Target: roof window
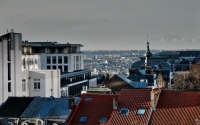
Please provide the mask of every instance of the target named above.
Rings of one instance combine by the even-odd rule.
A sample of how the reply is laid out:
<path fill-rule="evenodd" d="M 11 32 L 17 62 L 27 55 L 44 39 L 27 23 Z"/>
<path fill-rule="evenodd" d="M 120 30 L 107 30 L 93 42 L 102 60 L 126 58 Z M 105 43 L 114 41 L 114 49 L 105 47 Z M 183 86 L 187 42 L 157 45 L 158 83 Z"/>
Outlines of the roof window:
<path fill-rule="evenodd" d="M 86 97 L 85 100 L 88 101 L 92 101 L 93 98 L 89 97 Z"/>
<path fill-rule="evenodd" d="M 104 117 L 106 116 L 102 117 L 101 118 L 99 121 L 101 123 L 106 123 L 108 118 L 109 117 Z"/>
<path fill-rule="evenodd" d="M 128 115 L 129 111 L 129 109 L 127 108 L 121 108 L 120 113 L 120 114 L 127 115 Z"/>
<path fill-rule="evenodd" d="M 145 108 L 139 108 L 137 111 L 137 115 L 144 115 L 146 110 Z"/>
<path fill-rule="evenodd" d="M 79 122 L 85 123 L 86 122 L 88 117 L 86 116 L 82 116 L 79 120 Z"/>

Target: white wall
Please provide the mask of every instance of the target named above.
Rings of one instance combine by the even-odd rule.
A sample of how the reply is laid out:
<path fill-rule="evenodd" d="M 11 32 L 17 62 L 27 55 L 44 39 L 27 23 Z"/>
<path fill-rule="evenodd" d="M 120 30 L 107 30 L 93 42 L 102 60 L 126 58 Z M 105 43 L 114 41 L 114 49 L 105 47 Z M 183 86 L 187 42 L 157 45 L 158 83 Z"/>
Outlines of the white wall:
<path fill-rule="evenodd" d="M 60 70 L 32 70 L 28 71 L 23 71 L 23 75 L 22 78 L 25 79 L 26 79 L 27 90 L 24 92 L 23 91 L 23 95 L 28 96 L 32 96 L 30 97 L 37 96 L 44 97 L 48 97 L 52 96 L 57 97 L 59 98 L 61 94 L 60 85 Z M 40 81 L 40 89 L 34 89 L 34 79 L 39 79 Z M 52 88 L 52 92 L 51 90 Z M 22 91 L 22 88 L 21 89 Z"/>
<path fill-rule="evenodd" d="M 10 37 L 8 38 L 4 38 L 0 43 L 0 104 L 4 102 L 8 97 L 9 96 L 21 96 L 22 94 L 22 93 L 19 88 L 20 88 L 19 84 L 20 84 L 22 79 L 21 74 L 21 48 L 22 34 L 20 33 L 9 33 L 8 36 L 10 35 Z M 8 59 L 8 50 L 7 46 L 8 40 L 6 39 L 10 39 L 10 43 L 12 43 L 12 46 L 10 50 L 10 62 Z M 12 79 L 8 80 L 8 63 L 10 63 L 10 74 L 11 78 Z M 11 84 L 11 92 L 8 92 L 8 82 L 12 83 Z"/>

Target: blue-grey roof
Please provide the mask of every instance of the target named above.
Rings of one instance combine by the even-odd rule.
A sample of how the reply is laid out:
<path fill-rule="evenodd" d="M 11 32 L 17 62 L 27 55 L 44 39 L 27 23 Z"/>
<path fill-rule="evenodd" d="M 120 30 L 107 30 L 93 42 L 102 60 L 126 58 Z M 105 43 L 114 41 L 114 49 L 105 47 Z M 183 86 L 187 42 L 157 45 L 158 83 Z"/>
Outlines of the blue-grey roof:
<path fill-rule="evenodd" d="M 55 42 L 22 42 L 22 46 L 38 47 L 65 47 L 78 46 L 83 47 L 83 45 L 79 44 L 69 44 L 71 43 L 63 44 Z"/>
<path fill-rule="evenodd" d="M 39 97 L 35 97 L 34 99 L 23 113 L 20 117 L 23 118 L 52 118 L 61 119 L 65 119 L 69 117 L 71 113 L 71 109 L 68 108 L 68 98 L 55 98 L 52 100 L 49 99 L 51 98 Z M 76 100 L 75 102 L 78 100 L 76 99 L 74 100 Z"/>
<path fill-rule="evenodd" d="M 132 81 L 126 77 L 118 74 L 116 74 L 116 75 L 126 82 L 130 84 Z"/>
<path fill-rule="evenodd" d="M 117 74 L 116 75 L 129 84 L 135 88 L 147 88 L 148 87 L 148 83 L 144 82 L 134 82 L 127 78 L 127 77 Z"/>
<path fill-rule="evenodd" d="M 146 82 L 131 82 L 130 84 L 135 88 L 147 88 L 148 87 L 148 83 Z"/>

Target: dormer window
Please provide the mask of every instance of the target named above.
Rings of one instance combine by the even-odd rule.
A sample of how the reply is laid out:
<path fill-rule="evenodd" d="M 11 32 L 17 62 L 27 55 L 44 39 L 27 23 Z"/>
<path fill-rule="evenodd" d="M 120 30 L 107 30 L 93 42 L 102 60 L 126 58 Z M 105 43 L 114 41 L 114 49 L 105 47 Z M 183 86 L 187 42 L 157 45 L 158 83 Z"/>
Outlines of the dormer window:
<path fill-rule="evenodd" d="M 121 108 L 120 113 L 120 114 L 124 115 L 128 115 L 129 111 L 129 109 L 127 108 Z"/>
<path fill-rule="evenodd" d="M 139 108 L 137 111 L 137 115 L 144 115 L 146 110 L 145 108 Z"/>

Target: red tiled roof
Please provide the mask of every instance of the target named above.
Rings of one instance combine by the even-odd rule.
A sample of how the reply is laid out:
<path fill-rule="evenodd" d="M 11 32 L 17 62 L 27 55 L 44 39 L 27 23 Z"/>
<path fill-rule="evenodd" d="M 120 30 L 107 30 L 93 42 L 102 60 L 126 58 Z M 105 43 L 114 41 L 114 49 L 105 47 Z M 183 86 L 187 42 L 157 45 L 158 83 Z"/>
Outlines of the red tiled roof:
<path fill-rule="evenodd" d="M 148 123 L 148 121 L 150 114 L 150 89 L 122 89 L 120 93 L 117 101 L 118 103 L 118 108 L 112 112 L 111 116 L 108 122 L 109 125 L 144 125 Z M 123 108 L 124 107 L 129 109 L 129 111 L 128 115 L 123 115 L 119 113 L 121 108 Z M 136 115 L 138 108 L 145 108 L 146 110 L 144 115 Z"/>
<path fill-rule="evenodd" d="M 196 92 L 180 91 L 176 91 L 162 90 L 160 96 L 156 110 L 154 110 L 151 118 L 150 125 L 195 125 L 199 118 L 199 124 L 200 122 L 200 92 Z"/>
<path fill-rule="evenodd" d="M 81 125 L 85 124 L 90 125 L 97 125 L 101 124 L 99 122 L 100 118 L 104 116 L 108 116 L 108 118 L 109 118 L 112 112 L 113 108 L 113 101 L 114 97 L 116 100 L 118 97 L 118 95 L 110 95 L 92 94 L 83 94 L 81 97 L 82 99 L 79 104 L 74 114 L 70 120 L 71 121 L 67 124 L 70 125 Z M 79 120 L 81 116 L 88 116 L 86 123 L 80 123 Z M 92 101 L 86 101 L 85 98 L 88 97 L 92 98 Z"/>

